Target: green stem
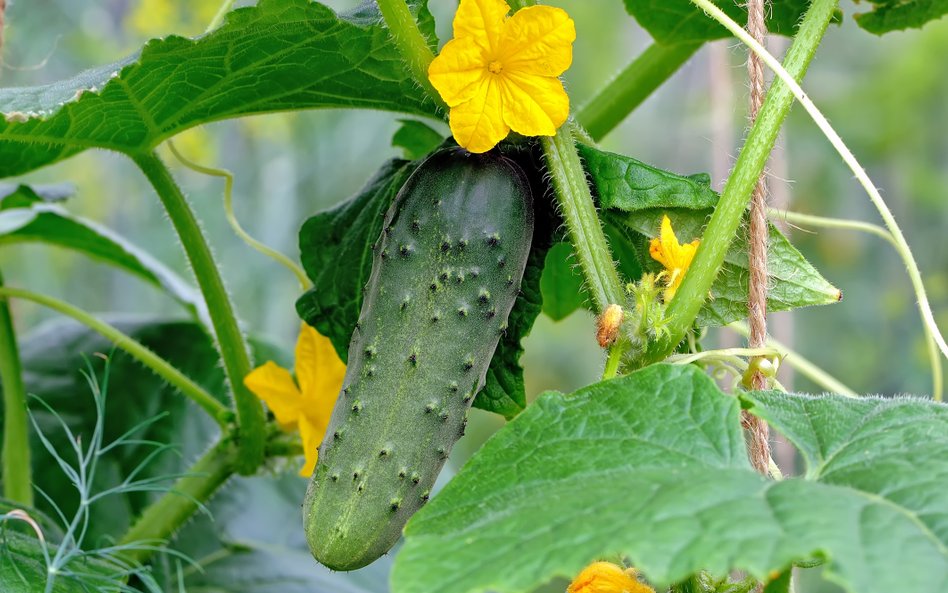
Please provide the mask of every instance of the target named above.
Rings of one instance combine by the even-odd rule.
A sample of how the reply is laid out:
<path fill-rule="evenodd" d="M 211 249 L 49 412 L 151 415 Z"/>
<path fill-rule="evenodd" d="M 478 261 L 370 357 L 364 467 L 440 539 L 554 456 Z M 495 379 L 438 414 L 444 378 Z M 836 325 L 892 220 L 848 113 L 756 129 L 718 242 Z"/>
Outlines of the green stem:
<path fill-rule="evenodd" d="M 426 92 L 443 110 L 447 111 L 447 106 L 428 78 L 428 68 L 434 57 L 426 39 L 422 34 L 415 19 L 404 0 L 377 0 L 377 4 L 396 45 L 403 57 L 408 63 L 409 69 L 415 80 Z"/>
<path fill-rule="evenodd" d="M 841 382 L 798 352 L 788 347 L 772 337 L 768 337 L 766 343 L 768 347 L 778 351 L 784 356 L 781 364 L 788 364 L 812 381 L 830 392 L 854 398 L 859 397 L 858 393 Z M 727 326 L 745 337 L 749 337 L 749 329 L 746 323 L 736 322 Z"/>
<path fill-rule="evenodd" d="M 34 302 L 72 318 L 103 336 L 170 384 L 201 407 L 224 429 L 233 414 L 229 409 L 218 401 L 208 392 L 173 366 L 142 344 L 111 325 L 97 318 L 85 311 L 58 299 L 26 290 L 0 286 L 0 298 L 9 297 L 17 298 Z M 2 325 L 2 311 L 0 311 L 0 325 Z M 5 301 L 0 301 L 0 307 L 4 306 Z M 9 358 L 4 355 L 3 362 Z"/>
<path fill-rule="evenodd" d="M 239 428 L 239 455 L 237 461 L 238 471 L 244 475 L 253 474 L 264 460 L 265 419 L 261 403 L 245 386 L 243 381 L 252 368 L 247 344 L 240 330 L 234 310 L 213 257 L 198 222 L 179 187 L 162 161 L 154 152 L 134 155 L 133 159 L 154 187 L 166 210 L 180 239 L 206 302 L 224 369 L 235 403 Z"/>
<path fill-rule="evenodd" d="M 891 233 L 900 255 L 906 263 L 924 326 L 925 336 L 929 344 L 930 357 L 935 360 L 938 349 L 948 359 L 948 344 L 938 327 L 928 299 L 920 271 L 902 231 L 884 200 L 864 169 L 825 117 L 803 90 L 794 76 L 783 67 L 778 60 L 756 41 L 739 25 L 708 0 L 691 0 L 701 7 L 708 15 L 730 31 L 764 61 L 804 108 L 817 126 L 853 173 L 858 182 L 862 185 Z M 937 374 L 934 378 L 936 398 L 940 400 L 940 360 Z"/>
<path fill-rule="evenodd" d="M 624 304 L 625 296 L 610 251 L 603 232 L 587 181 L 569 126 L 564 124 L 554 137 L 540 137 L 555 196 L 586 283 L 586 287 L 593 300 L 597 312 L 601 313 L 610 304 Z"/>
<path fill-rule="evenodd" d="M 179 479 L 172 488 L 153 504 L 148 507 L 137 521 L 121 538 L 118 546 L 129 546 L 122 554 L 127 561 L 142 564 L 154 553 L 157 542 L 165 540 L 193 515 L 233 473 L 239 455 L 230 442 L 225 440 L 219 442 L 201 457 L 188 471 L 186 476 Z M 144 547 L 134 547 L 139 543 Z"/>
<path fill-rule="evenodd" d="M 15 503 L 29 507 L 33 507 L 33 499 L 30 458 L 27 401 L 14 325 L 8 302 L 0 292 L 0 384 L 3 390 L 4 408 L 2 465 L 3 497 Z M 0 274 L 0 290 L 2 290 L 3 278 Z"/>
<path fill-rule="evenodd" d="M 295 276 L 303 292 L 311 288 L 311 283 L 302 268 L 284 254 L 266 245 L 254 238 L 246 232 L 237 219 L 233 206 L 233 188 L 234 178 L 229 170 L 204 166 L 192 161 L 179 152 L 172 140 L 167 140 L 167 146 L 178 161 L 195 172 L 224 179 L 224 205 L 225 217 L 235 234 L 254 250 L 284 266 Z"/>
<path fill-rule="evenodd" d="M 793 102 L 793 95 L 788 86 L 778 79 L 771 86 L 755 123 L 750 131 L 705 232 L 694 259 L 678 290 L 667 307 L 668 337 L 650 344 L 643 360 L 636 361 L 639 366 L 662 359 L 673 351 L 693 323 L 721 267 L 727 250 L 737 232 L 754 187 L 764 167 L 780 128 Z M 786 55 L 786 69 L 797 79 L 802 78 L 816 50 L 835 11 L 837 0 L 813 0 Z"/>
<path fill-rule="evenodd" d="M 602 376 L 602 380 L 612 379 L 617 375 L 623 355 L 625 354 L 629 342 L 620 340 L 613 344 L 608 351 L 608 355 Z"/>
<path fill-rule="evenodd" d="M 769 214 L 772 219 L 780 219 L 793 224 L 803 224 L 828 228 L 860 231 L 877 236 L 885 240 L 894 248 L 908 270 L 912 269 L 915 264 L 910 251 L 903 248 L 892 234 L 886 229 L 874 224 L 860 221 L 817 216 L 788 211 L 769 209 Z M 932 379 L 932 397 L 937 401 L 942 401 L 943 395 L 943 380 L 942 361 L 933 332 L 925 325 L 927 348 Z M 926 321 L 923 314 L 922 319 L 924 325 Z M 921 297 L 916 291 L 916 297 Z"/>
<path fill-rule="evenodd" d="M 818 216 L 780 209 L 768 208 L 768 216 L 773 220 L 780 220 L 793 225 L 807 225 L 827 228 L 859 231 L 874 235 L 883 239 L 897 249 L 897 244 L 889 231 L 878 225 L 861 221 L 855 220 Z"/>
<path fill-rule="evenodd" d="M 594 139 L 599 140 L 612 130 L 680 68 L 703 44 L 694 44 L 664 45 L 653 43 L 590 100 L 579 109 L 575 117 Z"/>

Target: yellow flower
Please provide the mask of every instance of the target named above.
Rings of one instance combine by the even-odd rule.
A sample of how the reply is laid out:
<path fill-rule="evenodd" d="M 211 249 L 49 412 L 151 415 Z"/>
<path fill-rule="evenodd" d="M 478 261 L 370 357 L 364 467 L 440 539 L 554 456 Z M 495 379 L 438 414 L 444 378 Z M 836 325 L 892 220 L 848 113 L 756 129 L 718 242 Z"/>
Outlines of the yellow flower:
<path fill-rule="evenodd" d="M 454 38 L 448 42 L 429 67 L 429 79 L 450 108 L 450 127 L 457 143 L 473 153 L 485 153 L 506 137 L 511 129 L 525 136 L 552 136 L 568 117 L 569 99 L 558 77 L 571 65 L 572 45 L 576 35 L 573 21 L 562 8 L 534 6 L 521 9 L 510 18 L 506 16 L 511 8 L 502 0 L 461 0 L 453 22 Z"/>
<path fill-rule="evenodd" d="M 614 564 L 607 562 L 594 562 L 585 568 L 573 581 L 567 589 L 567 593 L 655 593 L 653 589 L 637 580 L 635 569 L 624 569 Z"/>
<path fill-rule="evenodd" d="M 289 371 L 270 361 L 252 371 L 244 379 L 245 386 L 266 403 L 283 429 L 289 432 L 298 430 L 301 436 L 306 463 L 300 471 L 301 476 L 310 476 L 316 464 L 318 449 L 325 434 L 332 411 L 344 378 L 346 367 L 336 353 L 329 339 L 304 323 L 301 328 L 295 351 L 295 383 Z"/>
<path fill-rule="evenodd" d="M 672 228 L 671 222 L 666 214 L 663 218 L 659 237 L 651 240 L 649 250 L 651 257 L 661 263 L 666 268 L 665 277 L 666 287 L 663 298 L 666 303 L 672 299 L 691 263 L 700 242 L 698 238 L 690 243 L 680 244 Z"/>

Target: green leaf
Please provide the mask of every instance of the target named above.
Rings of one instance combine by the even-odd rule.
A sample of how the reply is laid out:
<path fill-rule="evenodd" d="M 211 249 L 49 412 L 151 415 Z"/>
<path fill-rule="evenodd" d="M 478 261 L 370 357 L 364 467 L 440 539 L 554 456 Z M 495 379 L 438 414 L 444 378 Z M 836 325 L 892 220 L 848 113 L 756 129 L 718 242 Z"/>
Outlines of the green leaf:
<path fill-rule="evenodd" d="M 188 400 L 158 377 L 97 334 L 71 320 L 56 320 L 38 327 L 19 343 L 27 392 L 50 405 L 67 423 L 71 430 L 87 442 L 96 418 L 88 383 L 82 373 L 90 362 L 99 374 L 104 366 L 100 356 L 113 353 L 109 376 L 110 392 L 106 402 L 105 441 L 110 442 L 141 422 L 162 416 L 135 435 L 142 440 L 174 445 L 174 451 L 165 452 L 149 463 L 137 474 L 138 478 L 169 476 L 185 471 L 192 460 L 203 453 L 218 431 L 216 424 Z M 226 391 L 218 354 L 209 336 L 196 322 L 132 318 L 122 316 L 108 321 L 142 343 L 223 401 Z M 157 494 L 140 492 L 119 496 L 110 496 L 92 506 L 87 542 L 101 542 L 101 537 L 114 538 L 128 527 L 131 521 Z M 48 493 L 67 517 L 72 517 L 78 505 L 77 491 L 34 434 L 31 445 L 34 483 Z M 143 444 L 115 449 L 99 459 L 92 491 L 99 492 L 116 486 L 135 471 L 154 448 Z M 74 463 L 70 454 L 72 446 L 57 420 L 35 399 L 30 399 L 31 410 L 40 428 L 61 454 Z M 287 357 L 259 342 L 253 342 L 257 361 L 272 359 L 286 366 Z M 38 502 L 39 510 L 56 517 L 55 509 L 45 502 Z"/>
<path fill-rule="evenodd" d="M 439 132 L 421 121 L 415 120 L 401 119 L 401 125 L 392 138 L 392 145 L 403 149 L 405 158 L 412 160 L 421 159 L 438 147 L 444 140 L 443 135 Z"/>
<path fill-rule="evenodd" d="M 21 533 L 10 528 L 13 519 L 3 520 L 0 515 L 0 589 L 5 593 L 34 593 L 42 591 L 48 576 L 44 549 L 51 558 L 55 556 L 57 547 L 48 542 L 40 542 L 36 537 Z M 53 580 L 52 588 L 46 589 L 49 593 L 87 593 L 91 591 L 106 593 L 115 593 L 123 590 L 114 575 L 123 573 L 118 566 L 87 558 L 74 560 L 68 563 Z"/>
<path fill-rule="evenodd" d="M 699 238 L 720 196 L 710 188 L 710 178 L 703 173 L 685 177 L 647 165 L 633 158 L 580 145 L 580 151 L 600 204 L 606 211 L 602 216 L 616 256 L 621 263 L 641 265 L 647 271 L 658 272 L 663 268 L 648 255 L 648 239 L 658 236 L 662 216 L 667 213 L 681 244 Z M 779 311 L 801 307 L 834 303 L 841 299 L 841 292 L 825 280 L 772 224 L 769 231 L 768 272 L 771 281 L 768 296 L 768 310 Z M 712 287 L 710 298 L 700 312 L 696 322 L 700 326 L 723 325 L 747 316 L 747 285 L 749 276 L 746 237 L 741 233 L 729 248 L 722 268 Z M 613 237 L 623 232 L 626 238 L 625 249 L 617 249 L 624 244 Z"/>
<path fill-rule="evenodd" d="M 857 401 L 829 395 L 797 409 L 783 404 L 795 397 L 753 393 L 745 399 L 755 412 L 776 419 L 775 427 L 800 426 L 803 447 L 839 455 L 837 479 L 820 482 L 794 478 L 772 483 L 753 472 L 746 458 L 737 399 L 721 392 L 710 378 L 691 366 L 654 365 L 626 377 L 589 386 L 569 395 L 545 394 L 515 420 L 499 431 L 431 503 L 414 517 L 406 529 L 406 543 L 396 561 L 392 579 L 394 593 L 517 593 L 529 591 L 557 576 L 570 578 L 591 560 L 621 553 L 660 588 L 707 568 L 714 575 L 742 569 L 762 580 L 789 567 L 793 561 L 819 556 L 827 558 L 827 575 L 851 592 L 942 591 L 948 584 L 948 549 L 943 494 L 948 485 L 948 408 L 931 402 L 873 400 L 866 409 Z M 836 435 L 830 448 L 816 444 L 820 435 Z M 924 452 L 908 453 L 913 445 Z"/>
<path fill-rule="evenodd" d="M 543 312 L 553 320 L 558 321 L 564 319 L 577 309 L 581 308 L 589 300 L 583 287 L 583 277 L 575 268 L 572 245 L 567 242 L 558 242 L 551 247 L 547 254 L 540 282 Z"/>
<path fill-rule="evenodd" d="M 295 465 L 291 473 L 230 480 L 208 505 L 209 515 L 197 515 L 178 535 L 173 545 L 174 550 L 196 559 L 214 558 L 199 570 L 188 570 L 184 583 L 186 591 L 257 593 L 388 593 L 387 579 L 392 560 L 391 556 L 384 557 L 367 568 L 352 572 L 334 572 L 314 562 L 300 525 L 299 506 L 307 486 L 307 480 L 297 477 Z M 178 591 L 173 585 L 165 590 Z"/>
<path fill-rule="evenodd" d="M 52 202 L 62 199 L 55 187 L 35 190 L 28 186 L 20 186 L 4 195 L 5 189 L 0 186 L 0 245 L 31 242 L 38 242 L 74 250 L 124 270 L 160 288 L 202 319 L 206 318 L 204 301 L 196 290 L 177 274 L 146 252 L 111 230 L 92 221 L 72 215 L 68 211 Z M 37 192 L 45 191 L 45 197 Z"/>
<path fill-rule="evenodd" d="M 300 231 L 301 263 L 315 286 L 297 300 L 296 306 L 299 316 L 331 341 L 342 361 L 347 361 L 350 337 L 361 310 L 364 287 L 370 275 L 373 261 L 373 247 L 382 231 L 383 217 L 401 187 L 419 163 L 395 159 L 385 164 L 355 196 L 331 209 L 318 213 L 307 220 Z M 539 279 L 546 248 L 542 241 L 535 241 L 521 286 L 521 293 L 508 320 L 508 331 L 499 343 L 487 375 L 485 386 L 475 399 L 474 406 L 509 417 L 516 415 L 526 405 L 522 374 L 518 363 L 522 350 L 519 341 L 530 329 L 540 309 Z"/>
<path fill-rule="evenodd" d="M 579 143 L 578 148 L 599 200 L 600 207 L 628 212 L 658 207 L 699 209 L 712 208 L 717 204 L 719 195 L 711 189 L 709 175 L 700 174 L 684 177 L 646 164 L 634 158 L 599 150 Z"/>
<path fill-rule="evenodd" d="M 879 35 L 893 31 L 911 28 L 920 28 L 928 22 L 941 18 L 948 13 L 948 0 L 867 0 L 874 5 L 872 11 L 855 14 L 855 19 L 858 25 L 867 31 Z"/>
<path fill-rule="evenodd" d="M 436 108 L 410 76 L 386 28 L 364 8 L 342 18 L 324 5 L 306 0 L 261 0 L 258 5 L 231 11 L 222 27 L 195 40 L 174 36 L 149 41 L 139 53 L 115 63 L 88 70 L 72 78 L 43 86 L 0 90 L 0 177 L 20 174 L 94 147 L 129 153 L 145 151 L 184 130 L 208 122 L 252 114 L 301 109 L 343 107 L 389 110 L 434 117 Z M 414 5 L 432 39 L 433 23 L 423 2 Z"/>
<path fill-rule="evenodd" d="M 831 304 L 841 300 L 843 294 L 823 278 L 819 273 L 774 226 L 770 224 L 768 251 L 768 311 L 773 312 L 808 306 Z M 724 263 L 711 289 L 711 296 L 702 308 L 696 320 L 698 326 L 719 326 L 747 317 L 747 300 L 749 273 L 747 237 L 740 233 L 728 249 Z M 679 240 L 683 243 L 699 238 L 711 214 L 711 210 L 665 209 L 652 209 L 621 215 L 608 214 L 607 220 L 652 238 L 657 236 L 663 215 L 668 215 Z M 656 272 L 662 269 L 658 262 L 645 258 L 648 244 L 643 241 L 640 247 L 645 268 Z"/>
<path fill-rule="evenodd" d="M 741 398 L 751 405 L 750 412 L 764 419 L 798 448 L 807 466 L 806 477 L 820 482 L 852 488 L 887 500 L 925 528 L 925 537 L 934 542 L 948 542 L 948 507 L 944 499 L 948 480 L 948 411 L 947 406 L 920 399 L 905 398 L 893 399 L 869 397 L 856 400 L 837 397 L 812 397 L 776 392 L 755 392 Z"/>
<path fill-rule="evenodd" d="M 652 36 L 658 43 L 667 44 L 693 43 L 729 37 L 730 33 L 724 28 L 705 14 L 701 9 L 688 0 L 625 0 L 626 9 Z M 767 28 L 769 32 L 792 37 L 797 26 L 809 5 L 809 0 L 781 0 L 767 5 Z M 714 3 L 733 19 L 742 25 L 747 25 L 747 12 L 744 4 L 728 0 L 716 0 Z M 841 12 L 833 19 L 838 23 L 841 19 Z"/>

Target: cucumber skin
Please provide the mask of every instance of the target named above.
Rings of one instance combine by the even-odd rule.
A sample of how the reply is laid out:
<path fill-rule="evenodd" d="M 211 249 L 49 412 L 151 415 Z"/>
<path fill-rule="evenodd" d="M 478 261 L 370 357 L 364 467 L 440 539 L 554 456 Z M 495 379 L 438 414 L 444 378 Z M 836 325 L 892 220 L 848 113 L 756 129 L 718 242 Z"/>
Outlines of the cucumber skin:
<path fill-rule="evenodd" d="M 530 249 L 534 225 L 533 198 L 525 174 L 515 163 L 494 153 L 476 156 L 455 147 L 434 152 L 408 179 L 390 207 L 378 242 L 361 312 L 349 348 L 347 372 L 303 504 L 304 528 L 311 551 L 318 561 L 333 570 L 354 570 L 375 561 L 396 543 L 406 522 L 424 503 L 454 443 L 463 435 L 473 398 L 483 386 L 488 367 L 517 296 Z"/>

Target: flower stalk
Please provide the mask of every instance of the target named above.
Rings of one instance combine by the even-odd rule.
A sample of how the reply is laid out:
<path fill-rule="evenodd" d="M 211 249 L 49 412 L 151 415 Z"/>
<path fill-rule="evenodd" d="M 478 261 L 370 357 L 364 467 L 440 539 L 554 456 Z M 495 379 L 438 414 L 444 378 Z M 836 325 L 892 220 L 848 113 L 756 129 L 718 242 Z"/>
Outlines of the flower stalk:
<path fill-rule="evenodd" d="M 133 159 L 154 187 L 166 210 L 180 239 L 201 291 L 206 301 L 218 349 L 221 355 L 226 377 L 235 403 L 239 432 L 239 455 L 236 462 L 238 472 L 247 475 L 254 473 L 264 460 L 265 419 L 261 403 L 242 383 L 252 367 L 248 346 L 239 327 L 234 309 L 226 290 L 219 270 L 197 220 L 186 199 L 166 166 L 154 152 L 133 155 Z"/>

